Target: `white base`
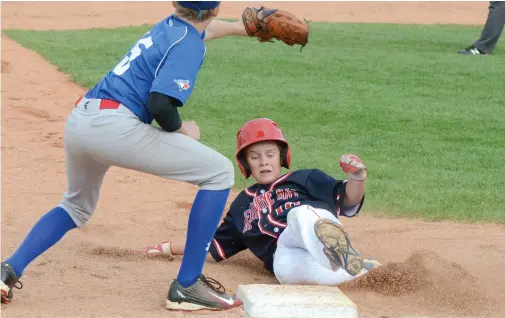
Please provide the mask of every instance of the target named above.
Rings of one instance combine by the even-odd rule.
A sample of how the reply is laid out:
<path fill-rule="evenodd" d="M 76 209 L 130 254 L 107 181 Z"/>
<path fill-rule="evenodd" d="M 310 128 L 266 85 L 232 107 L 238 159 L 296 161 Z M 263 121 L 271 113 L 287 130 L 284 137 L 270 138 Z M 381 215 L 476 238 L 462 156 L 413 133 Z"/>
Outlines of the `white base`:
<path fill-rule="evenodd" d="M 287 285 L 250 284 L 252 285 L 239 285 L 237 291 L 236 295 L 243 303 L 243 308 L 246 314 L 252 318 L 272 318 L 276 317 L 283 318 L 313 317 L 322 318 L 358 318 L 358 308 L 338 287 L 322 286 Z"/>

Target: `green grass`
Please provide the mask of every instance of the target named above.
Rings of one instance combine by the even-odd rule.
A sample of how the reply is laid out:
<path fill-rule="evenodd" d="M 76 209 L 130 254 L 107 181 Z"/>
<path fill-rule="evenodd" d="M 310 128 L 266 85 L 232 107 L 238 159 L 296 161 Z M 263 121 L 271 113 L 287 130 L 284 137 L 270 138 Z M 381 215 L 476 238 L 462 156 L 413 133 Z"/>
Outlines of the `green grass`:
<path fill-rule="evenodd" d="M 303 51 L 277 43 L 259 43 L 249 38 L 232 37 L 207 43 L 207 57 L 197 81 L 195 91 L 181 112 L 185 119 L 195 119 L 201 127 L 202 141 L 233 159 L 235 145 L 235 133 L 242 123 L 255 117 L 268 117 L 277 121 L 284 130 L 292 146 L 294 169 L 317 167 L 338 178 L 345 178 L 339 169 L 338 158 L 343 152 L 351 152 L 360 156 L 368 166 L 367 201 L 364 210 L 392 216 L 421 217 L 432 220 L 447 219 L 452 220 L 505 222 L 505 145 L 504 46 L 501 42 L 492 56 L 478 57 L 456 55 L 455 51 L 470 44 L 480 33 L 480 27 L 456 26 L 418 26 L 375 24 L 344 24 L 312 23 L 310 43 Z M 140 27 L 70 31 L 31 31 L 9 30 L 4 32 L 26 47 L 33 49 L 85 87 L 93 86 L 149 27 L 145 25 Z M 251 180 L 244 181 L 237 170 L 236 185 L 240 188 L 250 184 Z"/>

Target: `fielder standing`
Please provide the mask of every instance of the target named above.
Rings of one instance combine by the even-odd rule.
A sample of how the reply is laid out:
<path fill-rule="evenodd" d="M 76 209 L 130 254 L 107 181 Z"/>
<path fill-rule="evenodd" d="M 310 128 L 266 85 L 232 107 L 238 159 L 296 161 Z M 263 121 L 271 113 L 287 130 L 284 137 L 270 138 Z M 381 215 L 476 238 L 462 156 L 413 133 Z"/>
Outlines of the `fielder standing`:
<path fill-rule="evenodd" d="M 189 217 L 186 248 L 178 276 L 171 284 L 166 301 L 166 308 L 174 310 L 197 310 L 202 309 L 223 310 L 239 306 L 241 302 L 213 285 L 202 273 L 205 259 L 234 181 L 234 169 L 230 160 L 213 149 L 200 143 L 200 129 L 194 121 L 182 121 L 179 115 L 178 108 L 186 104 L 195 86 L 195 80 L 205 58 L 206 48 L 203 42 L 229 35 L 255 36 L 269 34 L 264 28 L 264 23 L 269 19 L 258 20 L 257 14 L 260 10 L 246 8 L 241 22 L 213 21 L 219 12 L 220 1 L 182 1 L 173 3 L 176 12 L 155 25 L 136 42 L 113 69 L 105 75 L 101 81 L 76 102 L 75 106 L 68 118 L 64 134 L 68 186 L 61 203 L 45 214 L 33 227 L 17 250 L 1 264 L 1 281 L 0 286 L 2 303 L 8 303 L 12 300 L 14 287 L 20 289 L 23 285 L 18 281 L 27 266 L 35 259 L 59 241 L 70 230 L 83 227 L 89 220 L 95 210 L 103 180 L 110 167 L 115 166 L 151 174 L 164 178 L 183 181 L 199 186 Z M 292 25 L 287 25 L 286 30 L 299 32 L 305 25 L 294 26 L 295 18 Z M 250 31 L 247 25 L 253 22 L 257 30 Z M 155 128 L 151 124 L 154 119 L 162 129 Z"/>

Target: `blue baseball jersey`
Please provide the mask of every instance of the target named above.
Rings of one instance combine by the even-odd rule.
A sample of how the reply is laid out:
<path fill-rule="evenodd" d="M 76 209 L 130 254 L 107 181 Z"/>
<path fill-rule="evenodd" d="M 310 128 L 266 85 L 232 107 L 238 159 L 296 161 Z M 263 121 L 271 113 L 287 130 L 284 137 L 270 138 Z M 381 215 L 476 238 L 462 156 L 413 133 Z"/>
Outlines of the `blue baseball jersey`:
<path fill-rule="evenodd" d="M 196 77 L 204 61 L 206 49 L 204 42 L 205 32 L 201 34 L 191 25 L 175 16 L 171 15 L 158 23 L 138 40 L 123 57 L 113 70 L 109 71 L 99 83 L 86 94 L 86 98 L 110 99 L 119 102 L 127 107 L 145 123 L 151 124 L 153 119 L 148 107 L 148 97 L 151 92 L 157 92 L 173 97 L 180 102 L 179 106 L 184 106 L 194 88 Z"/>
<path fill-rule="evenodd" d="M 213 258 L 218 262 L 230 257 L 244 250 L 248 249 L 263 262 L 266 269 L 273 272 L 273 256 L 276 249 L 277 240 L 279 236 L 287 226 L 287 216 L 290 210 L 301 205 L 309 205 L 315 208 L 325 209 L 331 212 L 337 217 L 341 215 L 351 217 L 358 214 L 364 202 L 364 196 L 358 206 L 348 210 L 344 208 L 344 198 L 347 181 L 343 180 L 337 180 L 320 170 L 316 169 L 305 169 L 295 171 L 282 176 L 271 184 L 265 185 L 256 184 L 242 191 L 231 204 L 230 208 L 215 234 L 209 251 Z"/>

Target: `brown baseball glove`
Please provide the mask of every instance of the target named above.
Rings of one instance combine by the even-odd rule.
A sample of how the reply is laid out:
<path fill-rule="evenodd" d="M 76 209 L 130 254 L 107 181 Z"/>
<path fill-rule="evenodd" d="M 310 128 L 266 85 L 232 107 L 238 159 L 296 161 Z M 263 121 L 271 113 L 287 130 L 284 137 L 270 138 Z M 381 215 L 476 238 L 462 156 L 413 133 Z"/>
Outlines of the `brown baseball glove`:
<path fill-rule="evenodd" d="M 303 21 L 291 13 L 289 12 L 276 9 L 270 9 L 262 6 L 259 9 L 247 7 L 242 14 L 242 20 L 248 35 L 251 37 L 257 37 L 260 42 L 273 42 L 272 39 L 274 38 L 290 46 L 299 45 L 303 48 L 308 43 L 309 29 L 308 21 Z"/>

